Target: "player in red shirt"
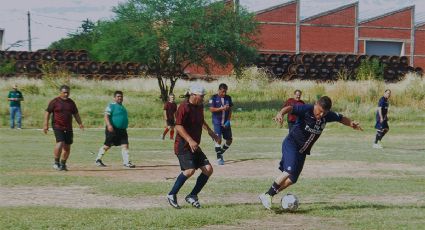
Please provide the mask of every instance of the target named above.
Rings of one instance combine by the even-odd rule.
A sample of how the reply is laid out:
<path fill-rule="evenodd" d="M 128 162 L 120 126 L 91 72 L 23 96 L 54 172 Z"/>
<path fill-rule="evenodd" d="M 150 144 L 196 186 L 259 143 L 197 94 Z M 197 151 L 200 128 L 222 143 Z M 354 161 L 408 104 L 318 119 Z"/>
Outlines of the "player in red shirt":
<path fill-rule="evenodd" d="M 69 86 L 63 84 L 60 88 L 60 95 L 52 100 L 49 104 L 46 110 L 44 118 L 44 125 L 43 130 L 46 135 L 49 128 L 49 123 L 50 115 L 53 114 L 52 119 L 52 126 L 55 136 L 56 140 L 56 144 L 54 150 L 54 163 L 53 168 L 57 170 L 67 171 L 66 162 L 70 154 L 71 145 L 73 141 L 72 117 L 74 117 L 79 125 L 80 129 L 84 129 L 83 124 L 79 115 L 77 107 L 73 100 L 69 98 L 70 90 Z"/>
<path fill-rule="evenodd" d="M 200 147 L 200 143 L 203 129 L 207 130 L 209 134 L 215 142 L 219 140 L 218 136 L 214 133 L 205 121 L 204 116 L 204 111 L 203 102 L 205 93 L 205 89 L 199 85 L 193 85 L 190 89 L 190 97 L 182 102 L 178 108 L 176 116 L 176 126 L 177 134 L 174 145 L 174 151 L 177 156 L 182 171 L 178 176 L 171 190 L 167 196 L 168 201 L 171 206 L 178 209 L 180 208 L 177 201 L 177 194 L 187 179 L 191 177 L 195 173 L 196 169 L 201 169 L 202 173 L 198 177 L 195 185 L 193 189 L 185 199 L 188 203 L 197 208 L 200 208 L 200 204 L 197 196 L 207 182 L 213 171 L 212 166 Z"/>
<path fill-rule="evenodd" d="M 169 101 L 164 104 L 163 111 L 165 112 L 163 112 L 165 123 L 165 129 L 161 137 L 163 141 L 164 140 L 166 135 L 170 130 L 170 139 L 173 140 L 174 138 L 175 117 L 175 114 L 177 110 L 177 105 L 175 102 L 175 96 L 174 94 L 170 94 L 168 97 Z"/>
<path fill-rule="evenodd" d="M 301 99 L 302 94 L 301 90 L 298 89 L 294 91 L 294 98 L 290 98 L 284 103 L 283 107 L 290 106 L 298 105 L 302 105 L 306 103 L 302 100 Z M 289 132 L 292 129 L 296 122 L 297 116 L 292 114 L 288 114 L 287 116 L 287 120 Z"/>

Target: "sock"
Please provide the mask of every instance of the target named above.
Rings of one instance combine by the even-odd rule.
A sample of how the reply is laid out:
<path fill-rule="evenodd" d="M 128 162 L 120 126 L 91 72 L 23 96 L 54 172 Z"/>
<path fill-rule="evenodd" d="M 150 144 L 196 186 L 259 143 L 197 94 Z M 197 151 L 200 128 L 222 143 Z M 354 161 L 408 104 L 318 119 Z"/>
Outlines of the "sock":
<path fill-rule="evenodd" d="M 163 133 L 162 138 L 164 139 L 165 136 L 169 130 L 170 129 L 166 128 L 165 129 Z"/>
<path fill-rule="evenodd" d="M 59 164 L 60 162 L 60 158 L 54 158 L 54 160 L 55 164 Z"/>
<path fill-rule="evenodd" d="M 174 139 L 174 129 L 171 129 L 170 134 L 170 139 Z"/>
<path fill-rule="evenodd" d="M 106 151 L 105 150 L 103 147 L 101 147 L 98 152 L 98 154 L 96 160 L 98 160 L 102 159 L 102 158 Z"/>
<path fill-rule="evenodd" d="M 378 141 L 381 141 L 384 135 L 385 135 L 383 131 L 379 130 L 378 129 L 376 136 L 375 143 L 378 143 Z"/>
<path fill-rule="evenodd" d="M 198 176 L 195 186 L 190 194 L 191 195 L 197 195 L 202 189 L 207 182 L 209 178 L 208 176 L 202 173 Z"/>
<path fill-rule="evenodd" d="M 222 150 L 221 145 L 215 142 L 215 150 L 217 155 L 217 159 L 221 158 L 222 152 Z"/>
<path fill-rule="evenodd" d="M 129 159 L 129 153 L 128 149 L 122 149 L 122 153 L 123 163 L 124 165 L 128 164 L 130 160 Z"/>
<path fill-rule="evenodd" d="M 183 185 L 184 185 L 185 181 L 189 178 L 187 177 L 182 173 L 180 173 L 178 177 L 177 177 L 174 185 L 168 195 L 174 195 L 178 193 L 180 189 Z"/>
<path fill-rule="evenodd" d="M 275 182 L 273 182 L 273 184 L 270 188 L 268 192 L 265 193 L 268 194 L 271 196 L 272 196 L 276 195 L 279 191 L 280 186 Z"/>
<path fill-rule="evenodd" d="M 60 160 L 60 165 L 66 165 L 66 160 L 62 160 L 64 159 Z"/>
<path fill-rule="evenodd" d="M 224 154 L 224 153 L 230 146 L 231 145 L 224 144 L 222 148 L 222 154 Z"/>

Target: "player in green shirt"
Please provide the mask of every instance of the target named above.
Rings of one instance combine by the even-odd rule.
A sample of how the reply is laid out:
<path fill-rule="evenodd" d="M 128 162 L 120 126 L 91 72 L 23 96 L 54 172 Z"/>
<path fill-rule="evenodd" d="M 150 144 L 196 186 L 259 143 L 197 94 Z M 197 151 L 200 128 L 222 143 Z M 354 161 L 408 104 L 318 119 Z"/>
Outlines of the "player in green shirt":
<path fill-rule="evenodd" d="M 17 85 L 16 84 L 13 86 L 13 90 L 9 92 L 8 96 L 8 100 L 10 103 L 10 128 L 15 128 L 15 115 L 17 119 L 17 129 L 21 129 L 22 116 L 21 109 L 21 103 L 24 99 L 22 94 L 18 89 Z"/>
<path fill-rule="evenodd" d="M 128 114 L 126 108 L 122 105 L 123 99 L 123 91 L 114 91 L 114 102 L 110 103 L 106 108 L 104 118 L 106 124 L 105 135 L 105 140 L 104 145 L 100 148 L 95 162 L 97 166 L 102 167 L 106 167 L 106 165 L 102 162 L 102 158 L 106 151 L 110 149 L 112 145 L 117 146 L 121 145 L 122 149 L 123 165 L 128 168 L 135 168 L 135 165 L 132 164 L 129 158 L 129 146 L 127 130 L 128 126 Z"/>

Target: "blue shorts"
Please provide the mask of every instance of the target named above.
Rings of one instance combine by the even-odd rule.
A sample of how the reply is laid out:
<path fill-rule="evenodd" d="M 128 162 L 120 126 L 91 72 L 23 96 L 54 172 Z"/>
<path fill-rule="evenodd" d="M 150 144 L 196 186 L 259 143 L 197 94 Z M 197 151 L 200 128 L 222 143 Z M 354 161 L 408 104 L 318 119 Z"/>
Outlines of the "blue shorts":
<path fill-rule="evenodd" d="M 223 139 L 227 140 L 231 140 L 232 139 L 232 135 L 231 126 L 227 127 L 224 127 L 218 124 L 213 124 L 214 128 L 215 135 L 216 133 L 220 138 L 223 137 Z"/>
<path fill-rule="evenodd" d="M 306 154 L 302 153 L 299 153 L 299 150 L 295 143 L 291 140 L 287 138 L 285 138 L 282 144 L 282 157 L 279 165 L 279 169 L 283 172 L 283 171 L 286 172 L 291 175 L 289 177 L 292 182 L 292 183 L 296 183 L 301 172 L 303 168 L 306 157 Z"/>
<path fill-rule="evenodd" d="M 386 120 L 384 120 L 381 124 L 379 120 L 377 120 L 375 126 L 376 129 L 380 130 L 385 129 L 389 129 L 388 121 Z"/>

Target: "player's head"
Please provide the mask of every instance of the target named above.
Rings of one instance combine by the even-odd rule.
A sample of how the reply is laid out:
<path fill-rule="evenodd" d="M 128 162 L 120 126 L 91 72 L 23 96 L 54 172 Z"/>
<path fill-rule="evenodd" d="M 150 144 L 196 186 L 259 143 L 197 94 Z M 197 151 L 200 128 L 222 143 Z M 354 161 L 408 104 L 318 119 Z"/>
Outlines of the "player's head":
<path fill-rule="evenodd" d="M 325 116 L 330 110 L 332 106 L 332 102 L 330 98 L 326 96 L 323 96 L 315 103 L 313 111 L 315 118 L 318 120 Z"/>
<path fill-rule="evenodd" d="M 190 92 L 190 96 L 189 101 L 191 104 L 197 105 L 201 105 L 203 102 L 205 93 L 205 89 L 202 85 L 196 84 L 195 84 L 191 86 L 189 92 Z"/>
<path fill-rule="evenodd" d="M 18 87 L 17 84 L 15 84 L 12 86 L 13 90 L 17 91 Z"/>
<path fill-rule="evenodd" d="M 60 97 L 63 99 L 67 99 L 69 97 L 70 93 L 70 87 L 66 85 L 62 85 L 62 87 L 61 85 L 59 89 L 60 91 Z"/>
<path fill-rule="evenodd" d="M 390 89 L 386 89 L 384 92 L 384 97 L 388 99 L 391 95 L 391 90 Z"/>
<path fill-rule="evenodd" d="M 294 97 L 297 101 L 301 100 L 302 92 L 301 90 L 297 89 L 294 91 Z"/>
<path fill-rule="evenodd" d="M 224 97 L 227 93 L 228 87 L 225 83 L 222 83 L 219 85 L 218 94 L 220 97 Z"/>
<path fill-rule="evenodd" d="M 168 98 L 170 102 L 174 102 L 175 98 L 175 95 L 172 93 L 168 95 Z"/>
<path fill-rule="evenodd" d="M 114 92 L 114 101 L 118 103 L 119 104 L 121 104 L 123 100 L 123 92 L 118 90 Z"/>

